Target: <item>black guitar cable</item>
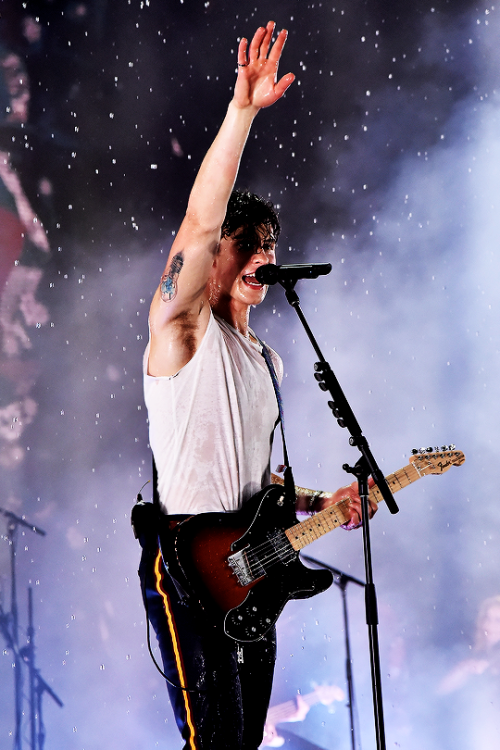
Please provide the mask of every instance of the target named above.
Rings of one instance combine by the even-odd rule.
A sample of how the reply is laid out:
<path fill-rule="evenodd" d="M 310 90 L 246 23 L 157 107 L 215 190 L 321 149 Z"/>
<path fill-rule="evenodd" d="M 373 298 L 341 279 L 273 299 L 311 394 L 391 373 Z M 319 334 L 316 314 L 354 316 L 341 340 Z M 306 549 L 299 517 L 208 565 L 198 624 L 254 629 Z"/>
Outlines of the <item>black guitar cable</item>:
<path fill-rule="evenodd" d="M 175 688 L 190 693 L 197 693 L 206 692 L 209 688 L 196 688 L 192 689 L 178 685 L 171 681 L 164 672 L 156 660 L 151 644 L 151 631 L 145 587 L 141 582 L 141 587 L 145 609 L 146 617 L 147 643 L 149 653 L 154 665 L 160 674 L 166 681 L 170 685 Z"/>
<path fill-rule="evenodd" d="M 157 536 L 154 532 L 154 522 L 158 523 L 158 506 L 154 503 L 144 502 L 142 495 L 142 490 L 150 480 L 143 485 L 136 498 L 136 503 L 132 509 L 131 516 L 131 524 L 136 538 L 143 541 L 145 546 L 151 546 L 154 536 L 157 543 Z M 178 685 L 171 681 L 164 672 L 156 660 L 151 643 L 151 630 L 149 616 L 145 582 L 141 581 L 141 591 L 145 608 L 148 651 L 155 667 L 168 684 L 177 689 L 192 693 L 206 692 L 208 688 L 196 688 L 192 689 Z"/>

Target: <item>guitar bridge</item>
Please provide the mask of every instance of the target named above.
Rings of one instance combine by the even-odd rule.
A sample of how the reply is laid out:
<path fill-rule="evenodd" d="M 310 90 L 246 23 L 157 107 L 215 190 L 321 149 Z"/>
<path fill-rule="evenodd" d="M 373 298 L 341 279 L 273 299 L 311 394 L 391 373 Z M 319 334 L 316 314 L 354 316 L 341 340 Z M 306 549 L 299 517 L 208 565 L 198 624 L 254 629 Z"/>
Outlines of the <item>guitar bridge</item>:
<path fill-rule="evenodd" d="M 228 563 L 237 577 L 238 581 L 242 586 L 246 586 L 265 575 L 265 570 L 256 558 L 251 565 L 246 553 L 247 547 L 227 557 L 228 559 Z"/>

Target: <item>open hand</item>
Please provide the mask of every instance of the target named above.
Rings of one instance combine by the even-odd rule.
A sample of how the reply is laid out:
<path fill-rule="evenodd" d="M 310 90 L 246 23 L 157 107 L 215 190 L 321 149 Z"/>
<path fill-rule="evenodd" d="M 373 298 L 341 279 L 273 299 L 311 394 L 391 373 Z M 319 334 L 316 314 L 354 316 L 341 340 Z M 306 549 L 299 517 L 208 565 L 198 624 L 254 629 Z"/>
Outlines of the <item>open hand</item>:
<path fill-rule="evenodd" d="M 288 73 L 278 81 L 277 74 L 280 57 L 287 37 L 287 31 L 282 29 L 273 45 L 269 46 L 276 23 L 269 21 L 266 27 L 260 27 L 255 33 L 249 47 L 247 39 L 241 38 L 238 50 L 238 76 L 235 87 L 233 102 L 240 108 L 252 106 L 258 109 L 268 107 L 281 98 L 295 78 L 294 73 Z"/>

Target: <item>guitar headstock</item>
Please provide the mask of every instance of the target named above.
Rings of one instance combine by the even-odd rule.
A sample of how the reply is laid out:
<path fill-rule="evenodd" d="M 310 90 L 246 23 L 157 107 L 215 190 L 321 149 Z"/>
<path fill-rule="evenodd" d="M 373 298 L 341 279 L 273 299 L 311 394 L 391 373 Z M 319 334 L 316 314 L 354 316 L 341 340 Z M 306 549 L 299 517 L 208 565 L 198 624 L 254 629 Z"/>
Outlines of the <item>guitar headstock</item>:
<path fill-rule="evenodd" d="M 465 456 L 463 452 L 457 451 L 454 445 L 433 448 L 433 447 L 428 448 L 414 449 L 410 461 L 421 476 L 428 474 L 441 474 L 445 472 L 453 465 L 458 466 L 462 465 L 465 460 Z"/>

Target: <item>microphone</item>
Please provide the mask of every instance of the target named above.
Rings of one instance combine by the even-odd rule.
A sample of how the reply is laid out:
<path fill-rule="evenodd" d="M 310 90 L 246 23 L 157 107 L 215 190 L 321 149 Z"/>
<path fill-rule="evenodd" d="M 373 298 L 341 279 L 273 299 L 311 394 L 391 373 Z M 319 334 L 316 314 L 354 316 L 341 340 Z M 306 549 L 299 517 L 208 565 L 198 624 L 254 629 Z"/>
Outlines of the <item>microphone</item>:
<path fill-rule="evenodd" d="M 259 266 L 255 272 L 255 276 L 258 282 L 265 285 L 273 285 L 277 283 L 288 282 L 295 282 L 300 279 L 306 278 L 309 279 L 314 279 L 321 275 L 328 275 L 332 269 L 331 263 L 313 263 L 311 264 L 304 264 L 282 265 L 267 264 Z"/>

